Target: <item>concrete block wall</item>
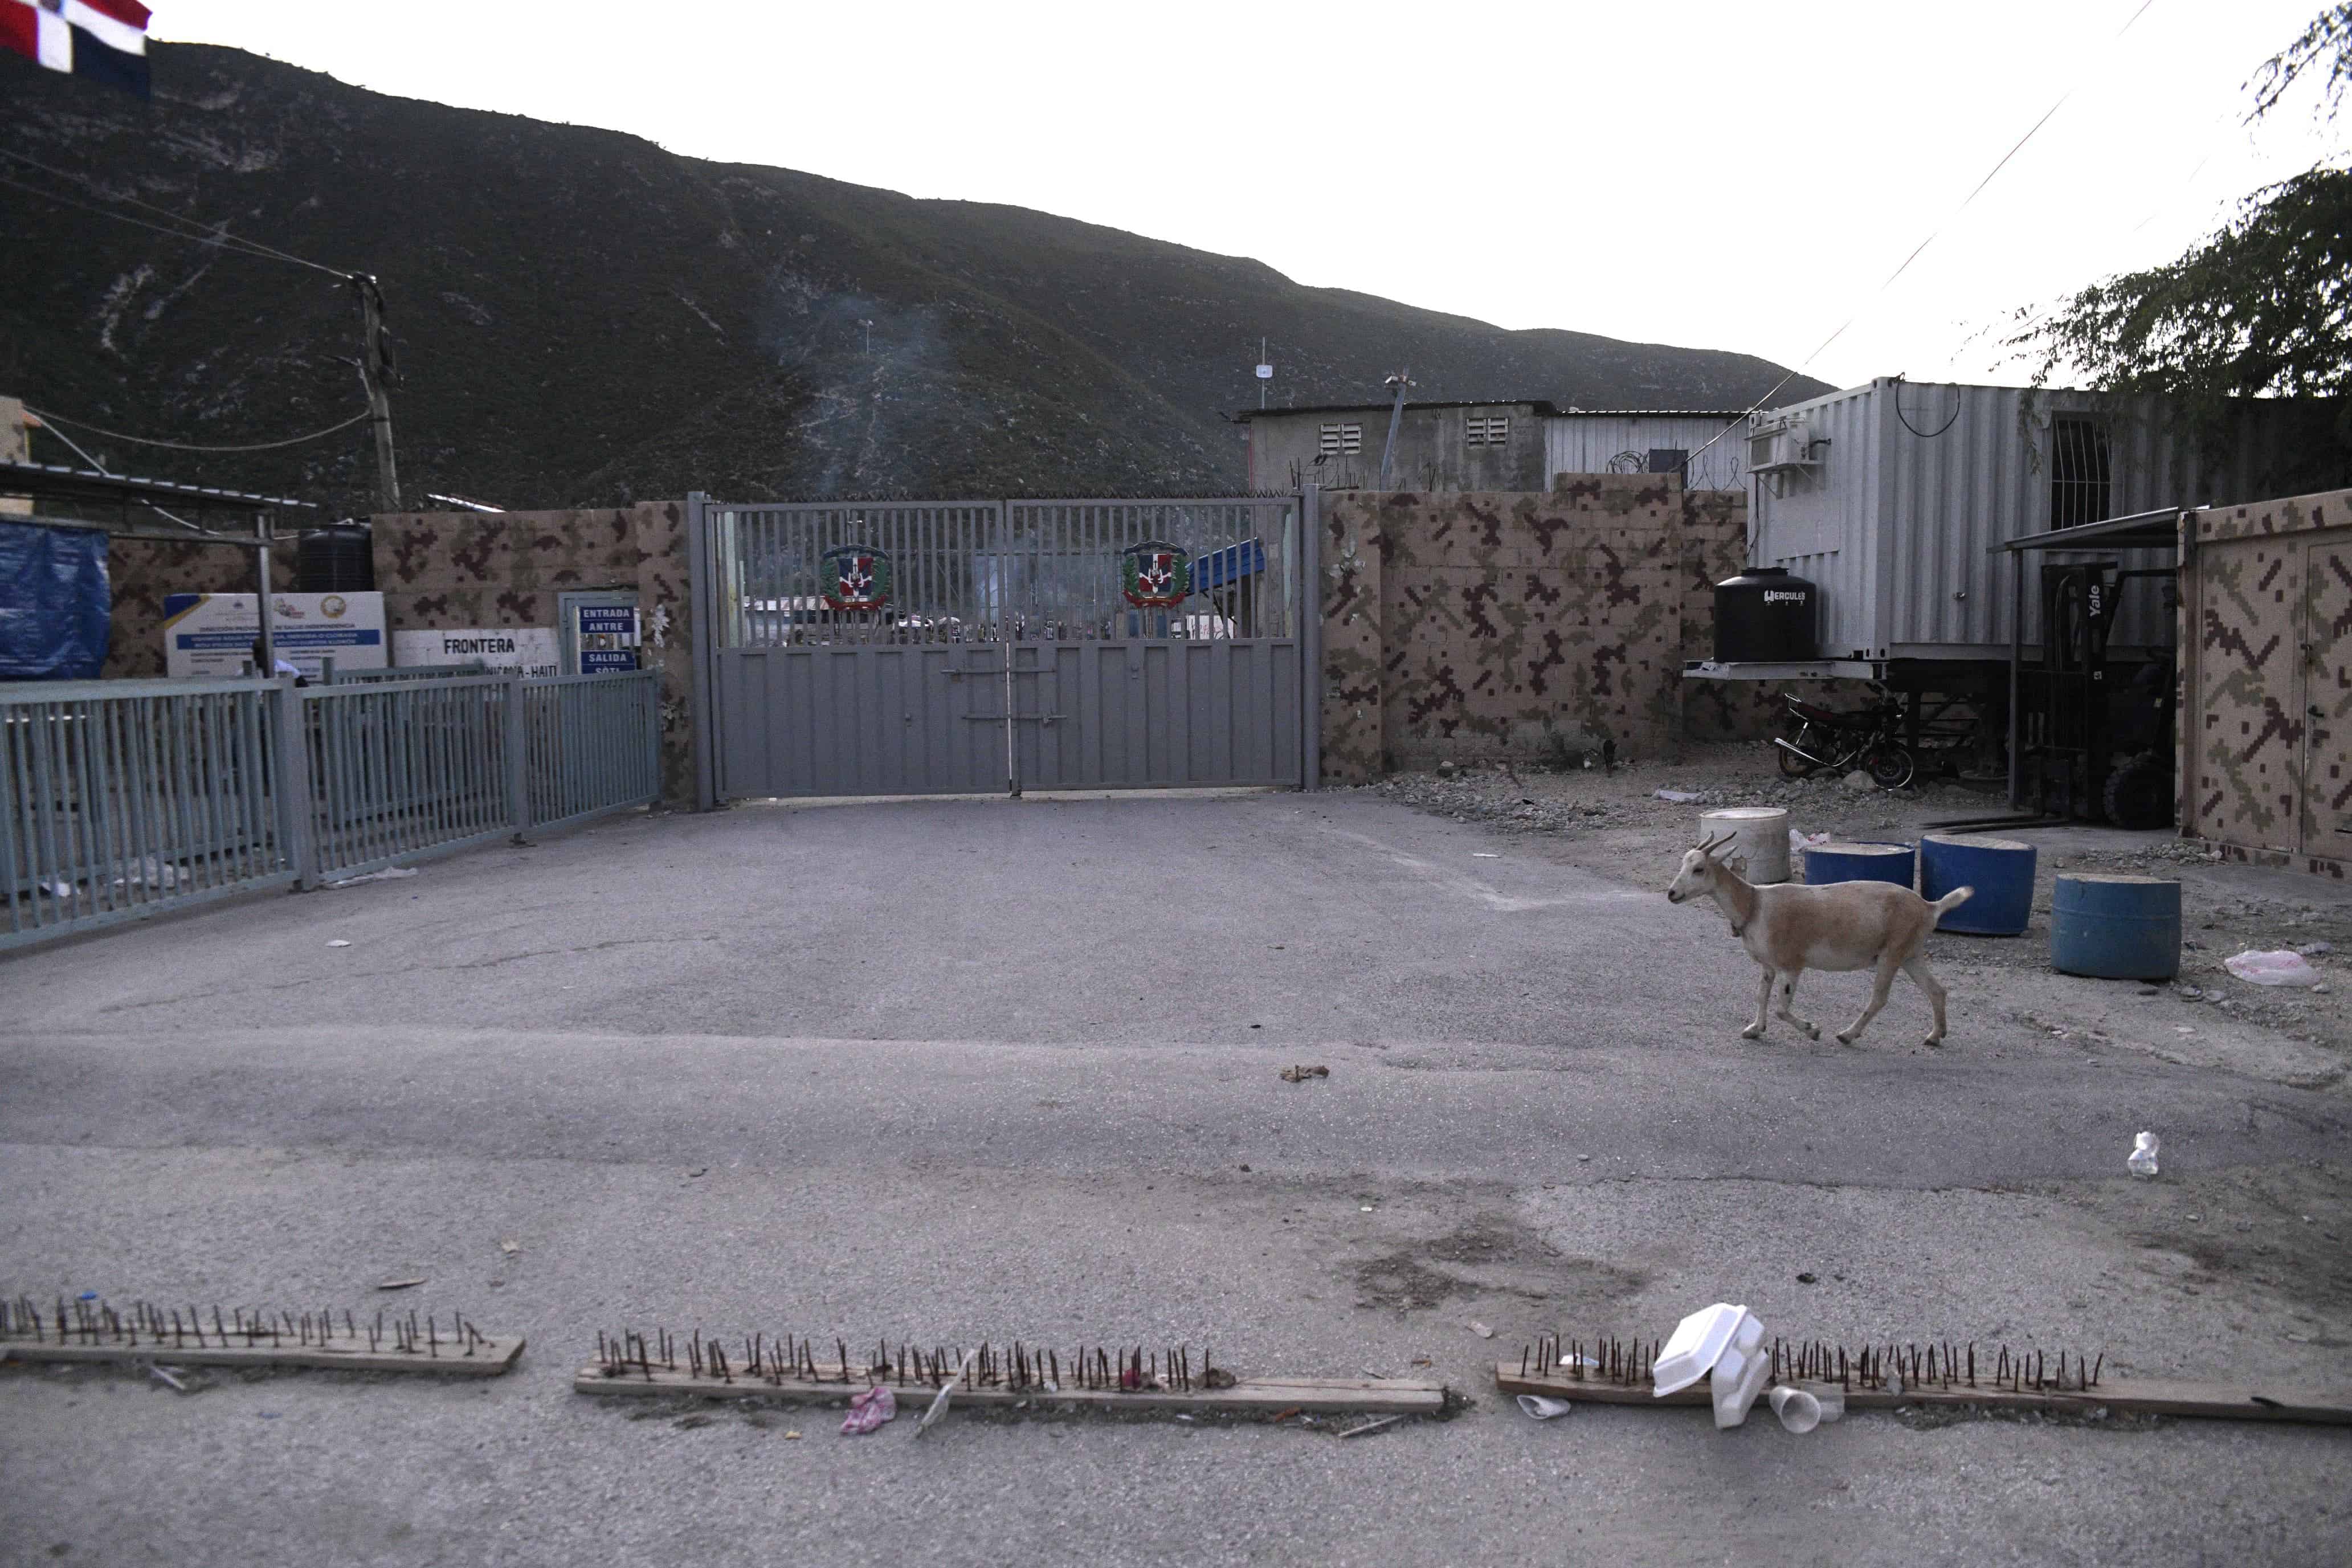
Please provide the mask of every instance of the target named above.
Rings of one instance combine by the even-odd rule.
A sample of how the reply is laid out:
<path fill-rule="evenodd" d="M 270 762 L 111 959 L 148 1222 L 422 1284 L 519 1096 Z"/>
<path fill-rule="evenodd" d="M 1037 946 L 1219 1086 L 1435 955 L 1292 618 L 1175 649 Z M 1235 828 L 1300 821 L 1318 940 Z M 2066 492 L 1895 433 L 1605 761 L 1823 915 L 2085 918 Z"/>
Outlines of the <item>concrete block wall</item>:
<path fill-rule="evenodd" d="M 384 593 L 387 631 L 554 627 L 560 593 L 572 590 L 635 589 L 647 626 L 643 659 L 663 671 L 664 797 L 680 805 L 692 799 L 692 637 L 684 502 L 677 500 L 614 508 L 496 513 L 457 512 L 380 514 L 372 519 L 377 588 Z M 667 626 L 656 631 L 657 612 L 667 610 Z"/>
<path fill-rule="evenodd" d="M 1540 759 L 1614 744 L 1619 756 L 1655 755 L 1684 738 L 1683 659 L 1704 656 L 1712 637 L 1712 573 L 1728 576 L 1745 556 L 1745 498 L 1718 492 L 1685 493 L 1675 476 L 1564 474 L 1551 492 L 1342 492 L 1324 499 L 1324 773 L 1330 783 L 1360 782 L 1388 769 L 1493 756 Z M 1729 735 L 1753 724 L 1752 699 L 1705 709 L 1704 733 Z"/>
<path fill-rule="evenodd" d="M 101 673 L 105 679 L 162 679 L 167 674 L 163 634 L 164 601 L 170 595 L 183 593 L 253 593 L 256 588 L 256 559 L 253 551 L 214 544 L 180 544 L 114 538 L 107 548 L 111 596 L 109 652 Z M 272 591 L 289 592 L 295 588 L 295 548 L 289 541 L 273 551 Z"/>
<path fill-rule="evenodd" d="M 2300 868 L 2338 880 L 2352 875 L 2352 491 L 2341 490 L 2190 513 L 2182 549 L 2179 615 L 2178 815 L 2183 835 L 2209 839 L 2232 859 Z"/>

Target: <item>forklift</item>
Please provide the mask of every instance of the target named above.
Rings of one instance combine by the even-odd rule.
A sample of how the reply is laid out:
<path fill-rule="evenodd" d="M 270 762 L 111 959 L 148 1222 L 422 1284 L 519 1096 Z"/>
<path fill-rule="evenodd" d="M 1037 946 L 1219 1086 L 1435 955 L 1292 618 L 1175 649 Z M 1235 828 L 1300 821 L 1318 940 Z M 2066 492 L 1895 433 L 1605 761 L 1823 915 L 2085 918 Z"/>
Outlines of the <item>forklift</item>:
<path fill-rule="evenodd" d="M 2019 666 L 2017 730 L 2021 800 L 2046 818 L 2098 822 L 2143 830 L 2172 825 L 2175 810 L 2175 658 L 2170 649 L 2151 649 L 2144 658 L 2111 662 L 2108 644 L 2124 593 L 2137 582 L 2153 583 L 2168 615 L 2178 605 L 2177 567 L 2125 570 L 2112 559 L 2043 564 L 2040 582 L 2042 637 L 2040 660 Z"/>

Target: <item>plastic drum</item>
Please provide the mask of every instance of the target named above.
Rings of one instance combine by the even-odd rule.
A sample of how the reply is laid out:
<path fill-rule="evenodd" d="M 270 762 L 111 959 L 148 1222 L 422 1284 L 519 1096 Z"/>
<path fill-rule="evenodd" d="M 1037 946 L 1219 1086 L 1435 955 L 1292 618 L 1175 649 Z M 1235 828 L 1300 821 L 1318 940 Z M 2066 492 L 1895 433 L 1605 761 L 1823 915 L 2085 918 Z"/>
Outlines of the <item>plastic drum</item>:
<path fill-rule="evenodd" d="M 1717 851 L 1718 859 L 1746 858 L 1741 875 L 1752 884 L 1766 885 L 1790 880 L 1789 813 L 1781 807 L 1729 807 L 1703 812 L 1699 823 L 1702 842 L 1732 832 L 1736 839 Z"/>
<path fill-rule="evenodd" d="M 2092 977 L 2142 980 L 2166 980 L 2178 973 L 2182 936 L 2180 884 L 2177 881 L 2137 875 L 2077 873 L 2059 875 L 2054 883 L 2051 927 L 2051 952 L 2053 968 L 2063 973 Z"/>
<path fill-rule="evenodd" d="M 1927 833 L 1919 843 L 1920 895 L 1932 902 L 1964 884 L 1975 889 L 1971 900 L 1943 916 L 1938 929 L 1967 933 L 2010 936 L 2023 933 L 2031 918 L 2037 850 L 2029 843 L 1984 836 L 1953 833 Z"/>
<path fill-rule="evenodd" d="M 1909 889 L 1915 884 L 1916 851 L 1907 844 L 1833 842 L 1808 847 L 1804 852 L 1804 881 L 1810 885 L 1824 885 L 1858 880 L 1879 880 Z"/>

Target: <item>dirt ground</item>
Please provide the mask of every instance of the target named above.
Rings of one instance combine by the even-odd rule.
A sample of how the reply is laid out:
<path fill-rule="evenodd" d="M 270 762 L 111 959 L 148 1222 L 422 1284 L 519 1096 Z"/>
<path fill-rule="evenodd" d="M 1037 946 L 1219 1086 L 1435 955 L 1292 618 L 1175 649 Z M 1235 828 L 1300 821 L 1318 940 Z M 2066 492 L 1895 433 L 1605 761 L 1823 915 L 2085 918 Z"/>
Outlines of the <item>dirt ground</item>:
<path fill-rule="evenodd" d="M 2184 944 L 2180 974 L 2163 987 L 2127 986 L 2131 994 L 2158 994 L 2334 1056 L 2336 1077 L 2352 1067 L 2352 889 L 2298 872 L 2223 863 L 2213 850 L 2170 834 L 2076 826 L 2025 831 L 1993 830 L 2039 846 L 2034 910 L 2028 931 L 2014 940 L 1937 932 L 1930 954 L 1939 971 L 2021 970 L 2050 977 L 2053 987 L 2034 987 L 2034 1000 L 2053 1012 L 2053 1031 L 2097 1025 L 2065 1004 L 2070 992 L 2087 1004 L 2111 999 L 2124 984 L 2057 976 L 2049 967 L 2049 919 L 2054 878 L 2063 870 L 2094 869 L 2176 878 L 2182 882 Z M 1833 774 L 1794 780 L 1782 775 L 1769 742 L 1690 747 L 1683 759 L 1559 771 L 1495 765 L 1391 775 L 1362 789 L 1451 819 L 1528 837 L 1543 856 L 1638 887 L 1664 889 L 1681 852 L 1696 842 L 1702 812 L 1731 805 L 1785 806 L 1794 830 L 1842 839 L 1914 839 L 1936 824 L 2007 813 L 2000 788 L 1932 780 L 1896 793 L 1853 787 Z M 2254 986 L 2229 973 L 2223 961 L 2244 950 L 2295 949 L 2321 975 L 2318 988 Z M 1696 795 L 1690 802 L 1658 799 L 1661 789 Z M 2308 1082 L 2325 1071 L 2294 1073 L 2286 1080 Z"/>

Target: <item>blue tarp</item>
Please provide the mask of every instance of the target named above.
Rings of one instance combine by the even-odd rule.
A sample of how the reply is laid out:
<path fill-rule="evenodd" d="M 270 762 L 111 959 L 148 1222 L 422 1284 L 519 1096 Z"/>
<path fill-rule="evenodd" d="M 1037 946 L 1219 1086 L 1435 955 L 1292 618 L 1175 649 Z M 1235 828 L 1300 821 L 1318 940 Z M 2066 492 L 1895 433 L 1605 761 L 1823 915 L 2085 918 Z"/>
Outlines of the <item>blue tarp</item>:
<path fill-rule="evenodd" d="M 1193 564 L 1191 586 L 1198 593 L 1212 592 L 1244 576 L 1263 573 L 1265 565 L 1265 554 L 1262 540 L 1254 538 L 1201 556 Z"/>
<path fill-rule="evenodd" d="M 0 518 L 0 680 L 92 679 L 100 678 L 109 647 L 110 605 L 106 534 L 102 531 L 51 527 Z"/>

